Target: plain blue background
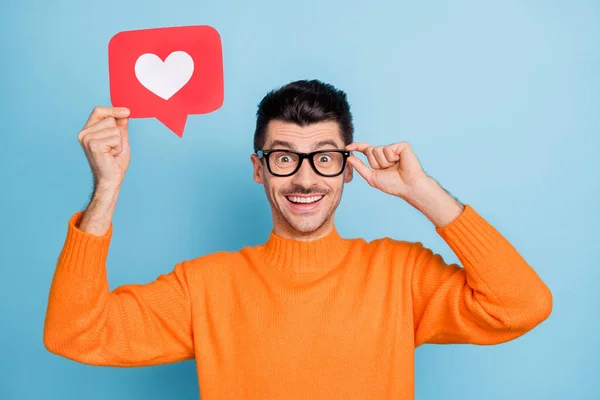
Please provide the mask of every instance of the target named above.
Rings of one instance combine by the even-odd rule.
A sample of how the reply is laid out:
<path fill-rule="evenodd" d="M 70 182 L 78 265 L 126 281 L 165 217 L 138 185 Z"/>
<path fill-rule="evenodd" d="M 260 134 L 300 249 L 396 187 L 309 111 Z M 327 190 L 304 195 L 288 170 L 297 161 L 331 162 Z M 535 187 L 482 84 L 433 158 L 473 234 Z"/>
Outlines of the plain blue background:
<path fill-rule="evenodd" d="M 271 227 L 270 210 L 261 187 L 253 182 L 250 158 L 257 103 L 267 91 L 296 79 L 319 78 L 347 91 L 355 118 L 356 140 L 379 145 L 405 140 L 412 144 L 426 171 L 463 202 L 468 203 L 495 225 L 519 250 L 553 291 L 554 307 L 550 319 L 520 339 L 499 346 L 422 346 L 416 353 L 416 399 L 599 399 L 597 379 L 600 368 L 598 261 L 600 186 L 599 136 L 600 66 L 600 3 L 593 1 L 367 1 L 172 1 L 140 2 L 11 1 L 0 5 L 0 153 L 0 263 L 2 274 L 0 297 L 0 399 L 197 399 L 199 394 L 194 361 L 164 366 L 124 369 L 85 366 L 51 354 L 43 347 L 42 334 L 49 287 L 70 215 L 86 206 L 92 187 L 91 172 L 76 137 L 94 105 L 109 105 L 107 44 L 118 31 L 180 25 L 211 25 L 220 32 L 223 45 L 226 101 L 214 114 L 190 116 L 182 140 L 154 119 L 131 121 L 132 160 L 116 210 L 108 267 L 111 288 L 124 283 L 145 283 L 172 269 L 177 261 L 220 250 L 233 250 L 265 241 Z M 384 236 L 424 242 L 451 262 L 458 261 L 427 220 L 403 201 L 372 189 L 359 177 L 347 187 L 335 221 L 343 236 L 373 239 Z"/>

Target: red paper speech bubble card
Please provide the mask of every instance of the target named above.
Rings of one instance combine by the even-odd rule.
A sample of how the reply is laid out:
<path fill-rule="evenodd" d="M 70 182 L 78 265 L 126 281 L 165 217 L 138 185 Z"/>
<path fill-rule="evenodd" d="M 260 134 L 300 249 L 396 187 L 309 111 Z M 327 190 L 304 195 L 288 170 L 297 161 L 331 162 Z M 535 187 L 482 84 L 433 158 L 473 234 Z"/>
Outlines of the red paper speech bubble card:
<path fill-rule="evenodd" d="M 183 134 L 188 115 L 210 113 L 221 107 L 223 103 L 224 92 L 222 50 L 220 36 L 216 30 L 209 26 L 183 26 L 119 32 L 110 40 L 108 53 L 111 102 L 113 106 L 127 107 L 131 111 L 130 118 L 156 118 L 181 138 Z"/>

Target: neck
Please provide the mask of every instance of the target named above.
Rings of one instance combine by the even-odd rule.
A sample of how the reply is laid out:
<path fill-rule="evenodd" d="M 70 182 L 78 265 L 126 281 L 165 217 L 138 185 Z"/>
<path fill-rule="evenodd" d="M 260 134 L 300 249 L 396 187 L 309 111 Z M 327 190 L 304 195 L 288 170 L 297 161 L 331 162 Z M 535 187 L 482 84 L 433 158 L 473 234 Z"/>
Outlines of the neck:
<path fill-rule="evenodd" d="M 263 259 L 268 265 L 297 279 L 301 279 L 298 274 L 310 279 L 326 273 L 339 265 L 346 256 L 351 242 L 340 237 L 332 223 L 330 232 L 318 238 L 309 240 L 300 240 L 292 238 L 282 237 L 273 230 L 270 235 L 269 240 L 261 247 Z"/>

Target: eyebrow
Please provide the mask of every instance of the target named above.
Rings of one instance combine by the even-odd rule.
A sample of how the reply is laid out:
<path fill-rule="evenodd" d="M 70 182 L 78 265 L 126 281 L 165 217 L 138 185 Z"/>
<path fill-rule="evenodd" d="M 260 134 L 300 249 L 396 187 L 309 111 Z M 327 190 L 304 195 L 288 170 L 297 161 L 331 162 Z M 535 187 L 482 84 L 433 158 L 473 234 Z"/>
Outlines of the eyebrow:
<path fill-rule="evenodd" d="M 292 150 L 297 150 L 296 146 L 291 142 L 279 140 L 276 140 L 271 143 L 271 148 L 279 148 L 283 147 Z M 334 140 L 329 139 L 327 140 L 320 141 L 313 145 L 312 148 L 314 150 L 326 146 L 331 146 L 335 149 L 338 149 L 338 145 Z"/>

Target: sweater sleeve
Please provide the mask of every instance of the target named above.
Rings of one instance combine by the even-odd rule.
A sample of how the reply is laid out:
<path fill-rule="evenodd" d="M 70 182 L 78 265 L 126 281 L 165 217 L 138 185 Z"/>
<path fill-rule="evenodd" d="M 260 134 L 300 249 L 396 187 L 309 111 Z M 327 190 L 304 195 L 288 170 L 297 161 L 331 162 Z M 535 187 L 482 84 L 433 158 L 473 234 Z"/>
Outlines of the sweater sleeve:
<path fill-rule="evenodd" d="M 550 315 L 552 307 L 552 294 L 536 273 L 508 241 L 492 226 L 470 206 L 466 205 L 460 216 L 450 224 L 436 230 L 457 256 L 462 265 L 446 264 L 441 256 L 424 247 L 418 242 L 413 244 L 411 252 L 413 269 L 411 285 L 412 289 L 415 336 L 415 347 L 425 344 L 469 344 L 490 345 L 510 341 L 530 331 Z"/>
<path fill-rule="evenodd" d="M 66 239 L 57 263 L 49 294 L 44 329 L 44 345 L 50 352 L 85 364 L 124 367 L 158 365 L 193 358 L 193 346 L 190 299 L 186 278 L 185 262 L 176 265 L 172 272 L 159 276 L 156 280 L 146 284 L 128 284 L 109 290 L 105 265 L 113 227 L 103 236 L 97 236 L 81 230 L 77 227 L 82 214 L 78 211 L 69 221 Z"/>

